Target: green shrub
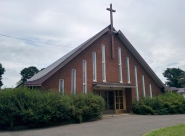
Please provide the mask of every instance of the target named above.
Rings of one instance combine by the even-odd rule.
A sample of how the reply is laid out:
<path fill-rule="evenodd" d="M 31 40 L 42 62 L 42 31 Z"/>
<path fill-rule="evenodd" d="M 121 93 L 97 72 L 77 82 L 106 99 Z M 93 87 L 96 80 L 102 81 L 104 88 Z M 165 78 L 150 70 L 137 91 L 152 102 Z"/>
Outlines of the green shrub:
<path fill-rule="evenodd" d="M 102 115 L 102 110 L 103 110 L 105 106 L 103 105 L 105 105 L 104 101 L 100 96 L 90 93 L 89 93 L 85 95 L 84 94 L 72 95 L 72 100 L 73 104 L 71 105 L 74 105 L 73 110 L 73 115 L 74 119 L 78 122 L 80 122 L 92 119 L 100 119 Z"/>
<path fill-rule="evenodd" d="M 31 90 L 25 87 L 20 88 L 12 89 L 7 89 L 0 92 L 0 129 L 14 129 L 17 127 L 40 127 L 52 125 L 57 124 L 74 122 L 76 121 L 80 122 L 95 118 L 100 118 L 101 116 L 104 105 L 103 99 L 99 96 L 91 94 L 85 94 L 87 95 L 80 94 L 68 96 L 69 95 L 60 95 L 51 91 L 47 91 Z"/>
<path fill-rule="evenodd" d="M 147 98 L 146 99 L 142 99 L 139 101 L 135 101 L 132 106 L 132 109 L 134 113 L 145 115 L 145 114 L 149 114 L 153 115 L 154 113 L 154 111 L 152 107 L 148 106 L 149 105 L 153 104 L 152 103 L 151 99 Z"/>
<path fill-rule="evenodd" d="M 185 100 L 183 96 L 179 94 L 173 93 L 167 92 L 169 93 L 159 95 L 155 97 L 151 98 L 144 98 L 138 101 L 133 102 L 132 109 L 134 113 L 139 114 L 157 114 L 161 115 L 172 114 L 184 114 L 185 112 Z"/>

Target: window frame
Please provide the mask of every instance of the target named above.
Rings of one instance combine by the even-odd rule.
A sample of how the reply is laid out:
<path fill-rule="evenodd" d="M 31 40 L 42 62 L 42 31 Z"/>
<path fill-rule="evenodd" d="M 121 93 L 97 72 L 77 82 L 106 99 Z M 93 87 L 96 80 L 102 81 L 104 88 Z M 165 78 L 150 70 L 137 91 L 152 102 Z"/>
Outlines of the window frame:
<path fill-rule="evenodd" d="M 126 61 L 127 73 L 127 83 L 130 84 L 131 84 L 130 79 L 130 70 L 129 61 L 129 57 L 126 57 Z"/>
<path fill-rule="evenodd" d="M 135 78 L 136 92 L 136 100 L 139 101 L 139 94 L 138 89 L 138 85 L 137 72 L 137 68 L 138 67 L 134 66 L 134 74 Z"/>
<path fill-rule="evenodd" d="M 150 83 L 149 85 L 150 97 L 151 99 L 152 97 L 152 85 Z"/>
<path fill-rule="evenodd" d="M 76 69 L 72 69 L 71 73 L 72 71 L 71 76 L 71 92 L 72 94 L 76 94 Z"/>
<path fill-rule="evenodd" d="M 119 82 L 122 83 L 123 83 L 122 69 L 122 60 L 121 53 L 121 49 L 122 48 L 118 47 L 118 62 L 119 76 Z"/>
<path fill-rule="evenodd" d="M 93 81 L 96 82 L 97 82 L 97 74 L 96 61 L 96 52 L 92 52 L 92 60 L 93 74 Z"/>
<path fill-rule="evenodd" d="M 86 94 L 87 92 L 87 61 L 85 60 L 82 61 L 82 65 L 83 69 L 82 67 L 83 79 L 83 93 Z"/>
<path fill-rule="evenodd" d="M 102 45 L 102 78 L 103 82 L 106 82 L 106 66 L 105 53 L 106 55 L 105 50 L 105 45 Z"/>
<path fill-rule="evenodd" d="M 60 93 L 64 94 L 64 79 L 59 79 L 59 93 Z M 62 82 L 62 91 L 61 88 L 61 80 Z"/>
<path fill-rule="evenodd" d="M 144 75 L 142 75 L 142 87 L 143 93 L 143 97 L 146 97 L 145 86 L 145 82 Z"/>

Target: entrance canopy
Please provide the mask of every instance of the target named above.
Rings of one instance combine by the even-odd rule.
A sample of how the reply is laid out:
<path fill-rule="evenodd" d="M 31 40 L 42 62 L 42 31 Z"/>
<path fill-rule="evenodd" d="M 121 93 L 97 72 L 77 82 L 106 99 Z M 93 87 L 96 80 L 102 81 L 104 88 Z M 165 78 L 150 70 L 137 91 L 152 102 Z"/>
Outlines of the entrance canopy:
<path fill-rule="evenodd" d="M 93 82 L 93 90 L 121 90 L 125 88 L 134 88 L 137 86 L 130 84 L 116 83 L 111 83 L 97 82 Z"/>

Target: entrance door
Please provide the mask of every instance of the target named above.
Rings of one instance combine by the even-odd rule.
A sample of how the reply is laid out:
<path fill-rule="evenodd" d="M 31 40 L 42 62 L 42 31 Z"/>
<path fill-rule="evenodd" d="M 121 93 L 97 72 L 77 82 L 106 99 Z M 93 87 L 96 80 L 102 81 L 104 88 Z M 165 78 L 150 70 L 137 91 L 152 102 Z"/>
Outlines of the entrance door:
<path fill-rule="evenodd" d="M 105 109 L 103 113 L 110 113 L 108 114 L 117 113 L 122 113 L 126 112 L 126 101 L 125 90 L 95 90 L 94 92 L 99 95 L 103 97 L 105 101 Z"/>
<path fill-rule="evenodd" d="M 122 90 L 116 90 L 116 97 L 115 95 L 116 99 L 116 110 L 124 109 L 123 106 L 123 94 Z"/>
<path fill-rule="evenodd" d="M 102 90 L 94 90 L 94 94 L 95 93 L 103 97 L 105 101 L 105 108 L 103 112 L 104 114 L 108 113 L 109 114 L 115 113 L 115 95 L 114 91 L 110 90 L 111 91 L 106 90 L 108 91 Z"/>
<path fill-rule="evenodd" d="M 126 112 L 126 104 L 125 93 L 124 95 L 125 91 L 123 90 L 116 90 L 115 93 L 115 103 L 116 113 L 121 113 Z"/>
<path fill-rule="evenodd" d="M 114 92 L 112 91 L 105 91 L 105 98 L 106 108 L 105 106 L 106 110 L 114 110 Z"/>

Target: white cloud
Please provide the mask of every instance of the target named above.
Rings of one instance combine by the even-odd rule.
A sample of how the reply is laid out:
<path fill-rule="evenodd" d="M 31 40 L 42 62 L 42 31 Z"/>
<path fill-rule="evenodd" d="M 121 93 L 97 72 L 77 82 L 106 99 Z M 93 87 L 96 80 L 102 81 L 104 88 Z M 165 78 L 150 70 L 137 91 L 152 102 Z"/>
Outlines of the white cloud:
<path fill-rule="evenodd" d="M 41 1 L 0 1 L 0 14 L 1 18 L 0 23 L 0 33 L 17 37 L 49 43 L 62 46 L 58 46 L 42 44 L 4 37 L 0 36 L 0 62 L 6 70 L 5 74 L 3 76 L 4 87 L 10 87 L 15 86 L 16 83 L 21 77 L 19 73 L 24 67 L 35 66 L 40 69 L 49 65 L 74 48 L 110 24 L 109 13 L 106 9 L 112 1 L 108 0 L 97 1 L 99 0 L 89 1 L 82 0 L 76 1 L 65 1 L 61 0 L 47 1 L 39 0 Z M 185 61 L 184 51 L 185 39 L 184 35 L 185 29 L 184 25 L 185 23 L 184 10 L 185 2 L 180 0 L 172 1 L 147 0 L 139 1 L 132 0 L 128 1 L 124 0 L 125 1 L 118 0 L 113 3 L 113 7 L 117 12 L 113 14 L 114 20 L 114 26 L 117 30 L 121 30 L 160 78 L 164 82 L 165 80 L 161 73 L 168 67 L 178 67 L 185 70 Z M 61 47 L 63 46 L 70 46 L 71 48 Z"/>

